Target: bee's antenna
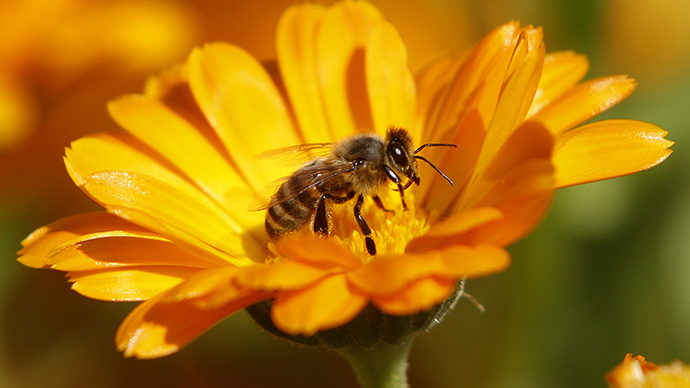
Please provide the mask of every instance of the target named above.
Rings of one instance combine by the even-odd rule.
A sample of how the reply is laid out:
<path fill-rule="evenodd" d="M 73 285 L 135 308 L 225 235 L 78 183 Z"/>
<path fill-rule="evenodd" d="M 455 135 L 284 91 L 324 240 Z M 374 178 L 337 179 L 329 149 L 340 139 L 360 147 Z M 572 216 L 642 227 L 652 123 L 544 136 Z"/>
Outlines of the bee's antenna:
<path fill-rule="evenodd" d="M 452 186 L 454 186 L 454 182 L 445 174 L 437 167 L 435 165 L 425 158 L 421 156 L 415 154 L 414 158 L 417 159 L 421 160 L 427 163 L 449 182 Z"/>
<path fill-rule="evenodd" d="M 419 153 L 423 148 L 430 146 L 439 146 L 456 147 L 458 146 L 454 144 L 444 143 L 428 143 L 423 145 L 422 145 L 415 150 L 414 153 L 415 154 Z"/>

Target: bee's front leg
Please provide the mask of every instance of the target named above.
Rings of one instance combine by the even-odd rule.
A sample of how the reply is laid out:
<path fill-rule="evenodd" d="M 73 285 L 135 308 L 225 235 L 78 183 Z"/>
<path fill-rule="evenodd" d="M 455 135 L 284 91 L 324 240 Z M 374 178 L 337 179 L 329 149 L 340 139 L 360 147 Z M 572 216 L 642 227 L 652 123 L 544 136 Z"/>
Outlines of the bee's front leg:
<path fill-rule="evenodd" d="M 389 212 L 395 214 L 395 212 L 394 210 L 385 208 L 381 199 L 378 195 L 373 195 L 372 197 L 376 205 L 381 209 L 386 212 Z"/>

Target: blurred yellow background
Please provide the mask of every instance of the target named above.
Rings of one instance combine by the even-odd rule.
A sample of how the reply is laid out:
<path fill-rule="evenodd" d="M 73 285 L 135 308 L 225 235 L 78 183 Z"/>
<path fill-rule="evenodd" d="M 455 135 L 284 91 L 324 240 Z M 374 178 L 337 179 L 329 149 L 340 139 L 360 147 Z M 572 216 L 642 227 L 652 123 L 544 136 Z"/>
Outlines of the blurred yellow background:
<path fill-rule="evenodd" d="M 468 282 L 466 290 L 487 308 L 483 314 L 464 299 L 445 322 L 416 340 L 411 353 L 410 381 L 412 387 L 604 387 L 603 374 L 622 361 L 626 352 L 644 355 L 650 361 L 663 364 L 677 358 L 690 363 L 690 183 L 688 178 L 690 127 L 690 1 L 679 0 L 373 0 L 387 18 L 395 24 L 407 45 L 413 70 L 444 52 L 464 50 L 493 28 L 511 19 L 543 27 L 548 51 L 571 49 L 588 55 L 592 65 L 588 78 L 627 73 L 640 82 L 637 91 L 628 99 L 599 118 L 630 118 L 652 122 L 669 131 L 675 152 L 663 165 L 641 174 L 559 191 L 551 214 L 533 234 L 511 248 L 514 263 L 506 273 Z M 191 48 L 209 41 L 229 41 L 264 59 L 273 58 L 275 22 L 290 1 L 56 0 L 4 0 L 0 5 L 0 387 L 343 387 L 357 386 L 348 365 L 336 355 L 321 349 L 300 348 L 265 335 L 242 313 L 232 316 L 178 354 L 154 361 L 124 360 L 112 343 L 118 325 L 134 305 L 92 301 L 71 291 L 61 273 L 28 269 L 15 261 L 19 243 L 32 230 L 63 216 L 99 208 L 72 184 L 62 163 L 63 148 L 82 134 L 118 129 L 104 109 L 107 101 L 122 94 L 141 91 L 147 75 L 184 60 Z"/>

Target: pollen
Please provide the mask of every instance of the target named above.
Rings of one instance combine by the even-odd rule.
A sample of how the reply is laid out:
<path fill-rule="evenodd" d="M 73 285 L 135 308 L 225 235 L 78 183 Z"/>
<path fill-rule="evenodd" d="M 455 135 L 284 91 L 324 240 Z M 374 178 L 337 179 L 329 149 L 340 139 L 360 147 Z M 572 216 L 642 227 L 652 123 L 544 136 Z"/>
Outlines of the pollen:
<path fill-rule="evenodd" d="M 382 189 L 379 195 L 388 212 L 380 208 L 370 199 L 365 199 L 361 214 L 363 218 L 372 231 L 372 236 L 375 241 L 378 255 L 387 254 L 403 254 L 407 243 L 415 237 L 425 234 L 438 218 L 435 212 L 431 214 L 416 205 L 412 190 L 405 191 L 405 200 L 408 205 L 408 210 L 404 210 L 398 192 L 387 189 Z M 366 263 L 373 258 L 367 252 L 365 245 L 365 237 L 362 233 L 353 215 L 353 206 L 348 204 L 334 207 L 332 212 L 333 230 L 330 237 L 339 241 L 358 255 Z"/>

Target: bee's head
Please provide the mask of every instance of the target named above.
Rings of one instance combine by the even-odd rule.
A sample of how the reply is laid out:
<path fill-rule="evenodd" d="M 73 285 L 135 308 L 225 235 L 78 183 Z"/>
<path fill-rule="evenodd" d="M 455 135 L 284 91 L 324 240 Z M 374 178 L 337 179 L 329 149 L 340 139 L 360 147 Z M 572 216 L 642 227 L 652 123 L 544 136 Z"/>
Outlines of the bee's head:
<path fill-rule="evenodd" d="M 416 149 L 413 148 L 413 140 L 409 133 L 404 129 L 391 127 L 388 131 L 386 138 L 387 147 L 386 154 L 390 168 L 396 172 L 408 178 L 409 180 L 403 189 L 407 188 L 413 183 L 419 186 L 420 180 L 418 173 L 417 159 L 421 160 L 427 163 L 452 185 L 454 185 L 453 181 L 431 162 L 422 156 L 417 155 L 424 147 L 432 146 L 457 147 L 453 144 L 443 143 L 430 143 L 424 144 Z"/>
<path fill-rule="evenodd" d="M 390 128 L 387 133 L 386 138 L 386 157 L 389 167 L 397 173 L 406 177 L 417 185 L 421 182 L 418 175 L 418 169 L 412 138 L 406 130 L 399 128 Z"/>

